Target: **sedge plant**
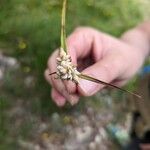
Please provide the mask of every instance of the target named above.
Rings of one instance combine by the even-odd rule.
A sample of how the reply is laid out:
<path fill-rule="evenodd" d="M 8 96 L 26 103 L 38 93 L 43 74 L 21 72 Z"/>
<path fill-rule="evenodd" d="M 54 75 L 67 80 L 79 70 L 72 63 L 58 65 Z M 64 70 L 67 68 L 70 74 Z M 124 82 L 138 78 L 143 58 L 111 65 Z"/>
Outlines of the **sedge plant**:
<path fill-rule="evenodd" d="M 76 66 L 72 64 L 71 57 L 68 53 L 66 43 L 66 27 L 65 29 L 66 23 L 66 12 L 67 0 L 63 0 L 62 12 L 61 17 L 61 37 L 60 39 L 61 45 L 59 49 L 59 54 L 56 61 L 57 61 L 57 71 L 49 74 L 50 75 L 56 74 L 58 76 L 55 78 L 63 80 L 70 80 L 75 83 L 77 84 L 81 84 L 79 82 L 79 78 L 91 81 L 92 82 L 94 82 L 98 84 L 102 84 L 107 86 L 110 87 L 115 88 L 124 92 L 126 92 L 140 99 L 141 99 L 141 97 L 140 95 L 125 89 L 121 88 L 117 86 L 106 82 L 92 77 L 88 75 L 82 73 L 78 71 Z"/>

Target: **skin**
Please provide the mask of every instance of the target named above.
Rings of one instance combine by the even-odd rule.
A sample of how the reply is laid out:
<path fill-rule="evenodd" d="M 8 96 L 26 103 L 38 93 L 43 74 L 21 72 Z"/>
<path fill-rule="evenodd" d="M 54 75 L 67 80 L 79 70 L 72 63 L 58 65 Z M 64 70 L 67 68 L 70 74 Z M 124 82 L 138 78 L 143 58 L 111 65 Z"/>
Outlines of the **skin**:
<path fill-rule="evenodd" d="M 140 146 L 141 150 L 150 150 L 150 144 L 140 144 Z"/>
<path fill-rule="evenodd" d="M 124 85 L 127 81 L 133 77 L 143 64 L 146 58 L 149 54 L 150 46 L 150 22 L 144 22 L 136 27 L 124 33 L 120 39 L 118 39 L 107 34 L 99 31 L 95 29 L 88 27 L 81 27 L 76 29 L 67 39 L 67 46 L 68 52 L 72 59 L 72 63 L 77 66 L 80 71 L 86 74 L 109 83 L 112 83 L 118 86 Z M 72 105 L 76 104 L 79 100 L 79 96 L 92 96 L 104 87 L 104 85 L 97 84 L 86 80 L 80 79 L 79 83 L 78 85 L 70 81 L 62 81 L 58 79 L 55 79 L 55 75 L 50 76 L 49 74 L 56 71 L 56 58 L 58 55 L 58 50 L 55 50 L 48 60 L 48 64 L 47 68 L 44 73 L 46 80 L 50 83 L 52 87 L 51 96 L 55 103 L 59 106 L 64 106 L 67 101 L 71 103 Z"/>

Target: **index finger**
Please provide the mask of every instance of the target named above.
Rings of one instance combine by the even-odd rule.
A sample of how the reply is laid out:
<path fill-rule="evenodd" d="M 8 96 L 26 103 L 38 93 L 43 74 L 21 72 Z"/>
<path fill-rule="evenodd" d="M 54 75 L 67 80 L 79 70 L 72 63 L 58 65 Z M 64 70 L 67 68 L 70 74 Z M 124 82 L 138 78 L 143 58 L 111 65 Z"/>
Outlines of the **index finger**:
<path fill-rule="evenodd" d="M 73 63 L 77 64 L 77 58 L 80 59 L 85 58 L 91 51 L 93 46 L 94 34 L 96 34 L 92 32 L 96 32 L 96 30 L 86 27 L 87 28 L 83 27 L 82 27 L 75 29 L 75 30 L 67 39 L 67 47 L 68 52 L 71 56 L 72 60 Z"/>

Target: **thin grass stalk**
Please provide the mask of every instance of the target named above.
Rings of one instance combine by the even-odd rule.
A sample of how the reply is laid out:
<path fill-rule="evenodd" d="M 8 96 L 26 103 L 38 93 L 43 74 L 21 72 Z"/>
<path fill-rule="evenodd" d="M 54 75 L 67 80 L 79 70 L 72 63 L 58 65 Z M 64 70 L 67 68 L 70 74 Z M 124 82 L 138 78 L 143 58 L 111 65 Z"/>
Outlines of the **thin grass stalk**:
<path fill-rule="evenodd" d="M 67 0 L 64 0 L 63 3 L 62 11 L 61 20 L 61 48 L 67 53 L 66 39 L 66 29 L 65 31 L 66 25 L 66 14 Z"/>

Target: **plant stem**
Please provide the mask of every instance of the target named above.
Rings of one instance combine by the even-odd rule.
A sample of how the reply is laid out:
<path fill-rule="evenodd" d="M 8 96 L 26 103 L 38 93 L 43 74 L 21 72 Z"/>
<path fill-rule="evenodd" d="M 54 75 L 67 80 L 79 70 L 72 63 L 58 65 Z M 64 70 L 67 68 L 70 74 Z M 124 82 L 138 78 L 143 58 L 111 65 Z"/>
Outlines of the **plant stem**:
<path fill-rule="evenodd" d="M 66 40 L 66 32 L 65 28 L 66 24 L 65 21 L 66 23 L 65 19 L 66 21 L 65 17 L 66 19 L 66 14 L 67 0 L 63 0 L 62 12 L 61 19 L 61 47 L 67 54 Z"/>

